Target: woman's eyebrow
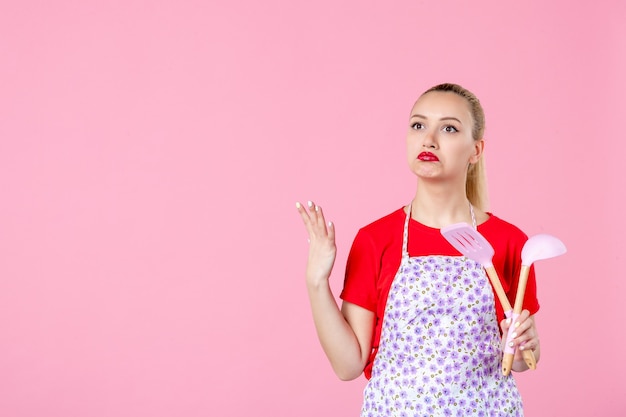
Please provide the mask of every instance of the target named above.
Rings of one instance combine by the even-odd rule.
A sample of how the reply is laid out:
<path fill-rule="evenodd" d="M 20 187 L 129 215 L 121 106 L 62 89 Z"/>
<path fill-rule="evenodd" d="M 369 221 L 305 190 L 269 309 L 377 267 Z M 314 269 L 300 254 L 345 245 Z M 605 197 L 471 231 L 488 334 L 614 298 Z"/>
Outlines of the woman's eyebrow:
<path fill-rule="evenodd" d="M 461 124 L 463 123 L 457 118 L 455 117 L 444 117 L 440 119 L 441 121 L 448 120 L 452 120 L 456 121 Z"/>
<path fill-rule="evenodd" d="M 461 124 L 463 123 L 458 119 L 459 118 L 448 116 L 450 117 L 443 117 L 439 119 L 440 121 L 453 120 Z M 420 114 L 414 114 L 410 116 L 412 117 L 410 118 L 416 118 L 414 117 L 425 119 L 427 119 L 428 118 Z"/>

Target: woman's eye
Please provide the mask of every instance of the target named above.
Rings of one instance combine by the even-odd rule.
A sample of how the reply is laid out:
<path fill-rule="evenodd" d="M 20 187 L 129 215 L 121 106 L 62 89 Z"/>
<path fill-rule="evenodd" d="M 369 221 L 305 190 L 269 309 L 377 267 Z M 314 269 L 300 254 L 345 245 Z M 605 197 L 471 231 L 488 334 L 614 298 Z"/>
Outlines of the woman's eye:
<path fill-rule="evenodd" d="M 449 126 L 445 126 L 443 129 L 445 132 L 452 133 L 458 132 L 458 129 L 455 129 L 457 128 L 451 125 L 447 125 Z"/>
<path fill-rule="evenodd" d="M 423 125 L 421 123 L 417 122 L 410 126 L 413 128 L 411 129 L 418 130 L 423 128 Z"/>

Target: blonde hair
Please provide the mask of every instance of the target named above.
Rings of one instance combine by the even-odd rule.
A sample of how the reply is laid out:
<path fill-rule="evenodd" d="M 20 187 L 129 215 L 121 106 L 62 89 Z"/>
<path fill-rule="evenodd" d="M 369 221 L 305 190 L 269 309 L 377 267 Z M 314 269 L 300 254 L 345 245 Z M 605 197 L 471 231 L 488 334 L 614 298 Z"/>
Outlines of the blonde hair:
<path fill-rule="evenodd" d="M 478 99 L 473 93 L 459 85 L 450 83 L 444 83 L 432 87 L 423 93 L 422 96 L 430 92 L 452 92 L 464 98 L 468 103 L 473 121 L 472 136 L 475 141 L 483 139 L 485 128 L 485 117 L 483 108 Z M 477 162 L 469 165 L 466 183 L 466 194 L 471 204 L 483 211 L 486 211 L 488 206 L 488 198 L 486 172 L 484 158 L 482 155 Z"/>

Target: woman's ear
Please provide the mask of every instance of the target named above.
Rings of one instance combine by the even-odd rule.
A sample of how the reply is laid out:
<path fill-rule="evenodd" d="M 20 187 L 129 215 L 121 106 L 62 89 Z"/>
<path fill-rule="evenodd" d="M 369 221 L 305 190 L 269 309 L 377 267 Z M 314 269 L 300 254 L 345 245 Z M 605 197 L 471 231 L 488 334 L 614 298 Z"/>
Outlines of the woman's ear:
<path fill-rule="evenodd" d="M 479 139 L 481 140 L 474 141 L 474 153 L 471 155 L 470 160 L 470 164 L 474 164 L 478 162 L 478 161 L 482 155 L 484 150 L 484 139 Z"/>

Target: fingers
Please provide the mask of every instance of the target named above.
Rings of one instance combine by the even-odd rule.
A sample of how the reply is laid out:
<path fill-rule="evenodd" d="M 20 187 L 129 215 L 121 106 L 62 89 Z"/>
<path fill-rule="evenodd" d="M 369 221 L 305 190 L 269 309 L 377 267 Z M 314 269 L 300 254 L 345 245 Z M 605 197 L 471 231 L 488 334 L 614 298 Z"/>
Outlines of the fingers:
<path fill-rule="evenodd" d="M 334 225 L 330 222 L 326 223 L 321 207 L 309 201 L 306 208 L 300 202 L 296 203 L 296 207 L 307 229 L 308 235 L 309 245 L 307 267 L 306 272 L 307 282 L 317 288 L 320 285 L 328 282 L 334 263 L 336 256 L 335 231 Z"/>
<path fill-rule="evenodd" d="M 311 201 L 308 201 L 308 206 L 310 214 L 311 219 L 315 226 L 322 228 L 323 224 L 323 214 L 320 210 L 320 207 Z"/>
<path fill-rule="evenodd" d="M 528 310 L 524 310 L 515 322 L 509 325 L 505 319 L 502 323 L 503 330 L 506 334 L 507 330 L 511 332 L 513 346 L 519 346 L 520 350 L 530 349 L 534 350 L 539 345 L 539 341 L 534 321 Z"/>
<path fill-rule="evenodd" d="M 335 240 L 335 229 L 334 225 L 330 220 L 327 224 L 327 231 L 329 239 L 333 241 Z"/>
<path fill-rule="evenodd" d="M 503 319 L 500 323 L 500 327 L 502 331 L 503 337 L 504 338 L 506 338 L 506 336 L 510 327 L 511 323 L 510 324 L 510 319 Z"/>
<path fill-rule="evenodd" d="M 334 239 L 334 229 L 333 225 L 331 221 L 326 222 L 322 208 L 318 205 L 314 205 L 314 211 L 317 218 L 318 227 L 322 230 L 327 234 L 329 238 Z"/>
<path fill-rule="evenodd" d="M 306 227 L 307 225 L 307 228 L 311 220 L 309 215 L 307 211 L 300 202 L 296 202 L 296 208 L 300 215 Z"/>
<path fill-rule="evenodd" d="M 302 219 L 309 234 L 309 239 L 316 237 L 327 237 L 334 241 L 334 225 L 330 222 L 326 223 L 322 208 L 311 201 L 307 201 L 308 210 L 300 203 L 296 201 L 296 207 L 301 216 Z"/>
<path fill-rule="evenodd" d="M 520 335 L 517 341 L 520 347 L 520 350 L 536 350 L 539 346 L 539 338 L 538 333 L 536 327 L 534 318 L 528 314 L 526 321 L 519 327 L 524 331 L 519 333 Z"/>

